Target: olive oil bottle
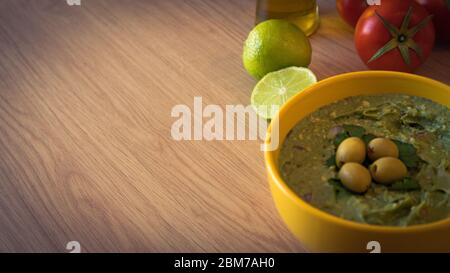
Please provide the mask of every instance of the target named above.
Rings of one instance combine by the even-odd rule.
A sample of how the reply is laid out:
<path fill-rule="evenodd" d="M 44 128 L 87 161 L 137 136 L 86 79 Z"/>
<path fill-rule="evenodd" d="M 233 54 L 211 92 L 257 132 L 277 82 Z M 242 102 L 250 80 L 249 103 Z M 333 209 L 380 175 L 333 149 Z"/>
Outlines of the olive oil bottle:
<path fill-rule="evenodd" d="M 316 0 L 257 0 L 256 15 L 256 24 L 267 19 L 286 19 L 295 24 L 305 32 L 308 36 L 315 32 L 319 24 L 319 19 L 318 6 Z"/>

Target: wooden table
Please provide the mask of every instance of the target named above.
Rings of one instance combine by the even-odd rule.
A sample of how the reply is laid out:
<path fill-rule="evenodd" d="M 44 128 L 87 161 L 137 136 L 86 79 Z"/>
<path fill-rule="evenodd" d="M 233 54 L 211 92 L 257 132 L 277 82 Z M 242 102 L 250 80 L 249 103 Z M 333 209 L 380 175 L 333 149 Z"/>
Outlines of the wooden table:
<path fill-rule="evenodd" d="M 305 250 L 286 229 L 275 209 L 270 194 L 258 141 L 173 141 L 170 132 L 172 124 L 171 109 L 178 104 L 192 105 L 194 96 L 203 96 L 203 104 L 248 104 L 250 94 L 255 82 L 244 70 L 241 63 L 242 44 L 253 24 L 255 2 L 242 0 L 223 1 L 219 0 L 82 0 L 82 6 L 68 6 L 64 0 L 1 0 L 0 9 L 0 252 L 65 252 L 66 242 L 79 241 L 84 252 L 158 252 L 186 251 L 203 252 L 297 252 Z M 333 1 L 320 1 L 322 21 L 320 30 L 312 37 L 314 52 L 312 68 L 320 79 L 340 73 L 365 69 L 354 51 L 351 30 L 337 16 Z M 448 48 L 438 48 L 418 73 L 449 83 L 450 55 Z"/>

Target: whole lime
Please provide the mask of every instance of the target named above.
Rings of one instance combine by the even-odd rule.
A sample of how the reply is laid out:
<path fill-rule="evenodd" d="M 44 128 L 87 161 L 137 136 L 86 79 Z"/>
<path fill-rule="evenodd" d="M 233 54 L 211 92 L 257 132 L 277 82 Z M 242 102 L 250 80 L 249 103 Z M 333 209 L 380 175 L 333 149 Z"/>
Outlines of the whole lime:
<path fill-rule="evenodd" d="M 301 67 L 306 67 L 310 64 L 312 51 L 310 43 L 303 31 L 293 24 L 284 20 L 273 19 L 258 24 L 250 33 L 244 45 L 243 58 L 244 66 L 250 75 L 259 80 L 268 73 L 279 70 L 283 68 L 294 66 Z"/>

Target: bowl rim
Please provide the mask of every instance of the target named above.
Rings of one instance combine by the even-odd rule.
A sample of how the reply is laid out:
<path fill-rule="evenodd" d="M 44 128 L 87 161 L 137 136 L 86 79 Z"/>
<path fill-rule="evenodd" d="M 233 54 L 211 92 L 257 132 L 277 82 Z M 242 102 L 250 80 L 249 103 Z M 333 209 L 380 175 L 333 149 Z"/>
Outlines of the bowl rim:
<path fill-rule="evenodd" d="M 293 201 L 294 203 L 315 216 L 345 227 L 358 230 L 371 231 L 382 233 L 396 233 L 419 232 L 423 232 L 446 227 L 450 227 L 450 217 L 429 223 L 407 226 L 403 226 L 372 225 L 370 224 L 357 222 L 345 219 L 319 209 L 305 201 L 292 190 L 283 179 L 280 174 L 278 168 L 278 164 L 275 159 L 275 151 L 266 150 L 264 153 L 265 163 L 268 174 L 277 187 L 282 191 L 284 195 Z M 447 89 L 450 94 L 450 87 L 444 83 L 422 76 L 402 72 L 386 71 L 378 70 L 380 71 L 360 71 L 341 74 L 327 78 L 316 83 L 295 95 L 286 102 L 281 108 L 275 117 L 269 125 L 265 141 L 266 144 L 270 143 L 270 134 L 273 122 L 278 120 L 286 115 L 287 111 L 312 92 L 319 88 L 329 85 L 336 81 L 350 80 L 355 78 L 364 77 L 378 77 L 401 78 L 413 81 L 420 81 L 436 87 L 440 89 Z"/>

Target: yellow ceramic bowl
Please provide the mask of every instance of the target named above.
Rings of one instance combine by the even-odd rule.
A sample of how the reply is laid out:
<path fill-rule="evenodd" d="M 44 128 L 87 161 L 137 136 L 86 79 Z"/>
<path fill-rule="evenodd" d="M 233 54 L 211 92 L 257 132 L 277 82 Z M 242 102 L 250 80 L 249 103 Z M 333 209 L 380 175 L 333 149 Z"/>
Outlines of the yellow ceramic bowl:
<path fill-rule="evenodd" d="M 311 206 L 296 195 L 283 180 L 280 175 L 277 163 L 280 145 L 276 151 L 265 151 L 265 158 L 272 195 L 280 215 L 291 231 L 302 243 L 309 250 L 313 252 L 367 252 L 368 242 L 375 241 L 380 243 L 382 252 L 450 252 L 450 218 L 429 224 L 406 227 L 395 227 L 370 225 L 349 221 L 329 214 Z M 363 71 L 336 76 L 321 81 L 293 97 L 281 108 L 278 115 L 274 120 L 279 122 L 279 136 L 280 142 L 282 144 L 288 132 L 302 119 L 319 108 L 347 97 L 361 95 L 380 95 L 390 93 L 399 93 L 427 98 L 450 108 L 450 86 L 424 77 L 411 74 L 380 71 Z M 272 130 L 273 124 L 268 129 Z"/>

